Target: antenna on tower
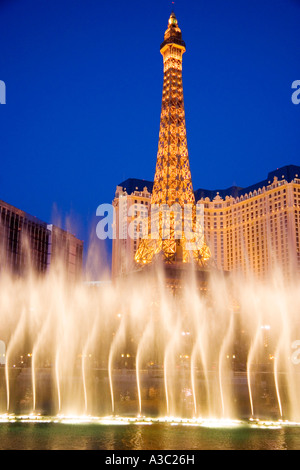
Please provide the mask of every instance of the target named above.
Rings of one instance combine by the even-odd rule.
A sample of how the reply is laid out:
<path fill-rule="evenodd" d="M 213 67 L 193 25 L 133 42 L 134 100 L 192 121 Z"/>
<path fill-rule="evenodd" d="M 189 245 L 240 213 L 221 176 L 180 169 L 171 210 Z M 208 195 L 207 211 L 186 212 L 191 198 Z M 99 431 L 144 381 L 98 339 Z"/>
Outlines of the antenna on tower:
<path fill-rule="evenodd" d="M 174 13 L 175 7 L 175 0 L 172 0 L 171 3 L 171 9 L 173 14 L 176 14 Z"/>

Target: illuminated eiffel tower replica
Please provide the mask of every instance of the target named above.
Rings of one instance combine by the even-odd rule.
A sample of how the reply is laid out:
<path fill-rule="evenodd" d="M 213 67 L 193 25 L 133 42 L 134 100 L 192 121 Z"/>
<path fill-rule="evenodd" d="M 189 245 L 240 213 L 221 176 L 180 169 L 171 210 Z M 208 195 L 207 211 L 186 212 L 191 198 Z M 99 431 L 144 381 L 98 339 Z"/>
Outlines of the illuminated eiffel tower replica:
<path fill-rule="evenodd" d="M 160 51 L 163 56 L 164 68 L 164 77 L 159 141 L 155 176 L 151 202 L 151 213 L 147 223 L 147 233 L 141 241 L 135 256 L 135 262 L 139 269 L 148 271 L 149 267 L 159 263 L 163 265 L 169 279 L 182 278 L 182 273 L 191 267 L 201 273 L 207 272 L 211 261 L 210 251 L 204 240 L 203 224 L 199 223 L 192 183 L 187 143 L 182 74 L 182 58 L 186 48 L 175 14 L 173 12 L 169 19 L 168 25 Z M 166 208 L 165 210 L 153 211 L 154 207 Z M 168 229 L 165 233 L 166 220 Z"/>

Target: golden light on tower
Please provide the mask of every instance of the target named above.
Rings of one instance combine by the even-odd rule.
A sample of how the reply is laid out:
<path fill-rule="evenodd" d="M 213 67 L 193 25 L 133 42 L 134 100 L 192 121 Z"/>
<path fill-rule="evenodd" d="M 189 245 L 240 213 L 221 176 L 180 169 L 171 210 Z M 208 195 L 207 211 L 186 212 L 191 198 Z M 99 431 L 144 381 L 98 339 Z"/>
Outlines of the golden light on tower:
<path fill-rule="evenodd" d="M 151 263 L 156 255 L 160 255 L 167 262 L 194 262 L 204 268 L 210 258 L 210 251 L 205 242 L 203 226 L 197 217 L 196 207 L 191 176 L 187 143 L 182 76 L 182 58 L 186 48 L 175 14 L 171 13 L 168 24 L 160 50 L 163 56 L 164 68 L 164 76 L 159 141 L 155 176 L 151 202 L 151 213 L 149 219 L 147 236 L 142 239 L 135 256 L 136 263 L 143 265 Z M 164 229 L 167 217 L 169 224 L 169 235 L 165 236 Z M 153 206 L 163 208 L 159 212 L 153 210 Z"/>

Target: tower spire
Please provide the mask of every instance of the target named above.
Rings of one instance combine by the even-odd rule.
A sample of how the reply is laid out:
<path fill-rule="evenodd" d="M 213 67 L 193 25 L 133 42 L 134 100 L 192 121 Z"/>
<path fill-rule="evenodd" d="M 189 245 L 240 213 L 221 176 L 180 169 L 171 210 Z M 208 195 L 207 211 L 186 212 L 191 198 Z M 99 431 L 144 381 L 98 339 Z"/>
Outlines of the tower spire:
<path fill-rule="evenodd" d="M 186 205 L 192 207 L 193 215 L 189 240 L 195 239 L 199 248 L 199 238 L 204 236 L 196 226 L 196 208 L 191 176 L 187 142 L 182 76 L 182 57 L 186 50 L 186 46 L 174 12 L 172 12 L 168 22 L 168 27 L 164 35 L 164 40 L 160 47 L 160 51 L 163 57 L 164 69 L 164 76 L 160 127 L 156 169 L 151 201 L 151 208 L 159 206 L 173 209 L 175 204 L 182 214 L 181 221 Z M 139 264 L 149 264 L 155 255 L 162 253 L 167 263 L 176 260 L 176 254 L 181 253 L 182 262 L 188 262 L 196 259 L 199 265 L 204 266 L 210 255 L 209 251 L 205 243 L 201 243 L 201 248 L 189 251 L 187 247 L 187 240 L 183 234 L 179 239 L 176 230 L 176 216 L 170 213 L 170 234 L 168 238 L 164 237 L 163 231 L 164 215 L 160 213 L 155 215 L 151 213 L 152 224 L 148 231 L 148 239 L 142 239 L 135 256 L 135 261 Z M 157 231 L 153 237 L 153 220 L 156 216 Z"/>

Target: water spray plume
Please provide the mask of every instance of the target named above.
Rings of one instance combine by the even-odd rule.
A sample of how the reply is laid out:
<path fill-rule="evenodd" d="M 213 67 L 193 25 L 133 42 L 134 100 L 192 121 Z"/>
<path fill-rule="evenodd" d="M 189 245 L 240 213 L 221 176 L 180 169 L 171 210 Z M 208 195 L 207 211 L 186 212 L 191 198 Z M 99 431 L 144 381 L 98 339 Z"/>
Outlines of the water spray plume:
<path fill-rule="evenodd" d="M 19 280 L 3 272 L 0 278 L 0 307 L 1 339 L 7 345 L 5 363 L 0 372 L 0 412 L 46 414 L 86 416 L 129 415 L 152 417 L 160 415 L 190 419 L 229 419 L 269 417 L 300 422 L 299 371 L 291 359 L 293 352 L 292 345 L 299 337 L 298 307 L 300 300 L 297 280 L 287 283 L 277 269 L 264 283 L 235 276 L 211 275 L 201 288 L 193 275 L 177 289 L 169 288 L 164 272 L 159 270 L 154 274 L 127 278 L 118 281 L 93 284 L 82 282 L 68 282 L 63 267 L 43 277 L 32 274 Z"/>

